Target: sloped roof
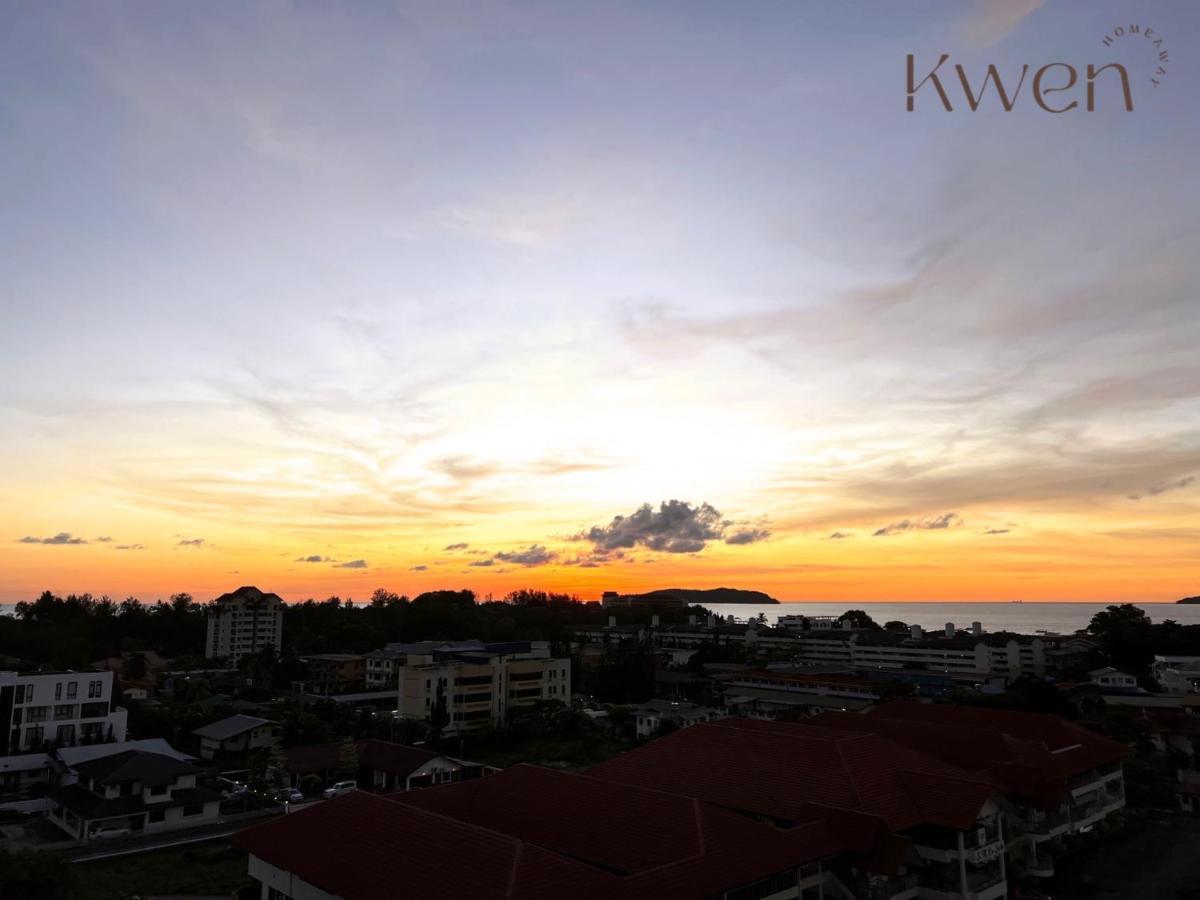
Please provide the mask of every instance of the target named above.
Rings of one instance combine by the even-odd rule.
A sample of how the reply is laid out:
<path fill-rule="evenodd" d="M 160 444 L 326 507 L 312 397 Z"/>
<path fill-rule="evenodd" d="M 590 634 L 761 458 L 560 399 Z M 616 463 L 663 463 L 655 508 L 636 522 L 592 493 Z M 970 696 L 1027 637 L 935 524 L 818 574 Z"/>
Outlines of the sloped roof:
<path fill-rule="evenodd" d="M 793 822 L 810 819 L 805 810 L 814 805 L 856 811 L 876 817 L 893 832 L 926 823 L 962 828 L 971 827 L 994 788 L 947 764 L 872 734 L 858 734 L 801 724 L 743 719 L 727 719 L 693 726 L 616 757 L 589 770 L 589 774 L 606 780 L 654 787 L 696 797 L 713 804 Z M 932 788 L 942 792 L 938 803 L 929 802 L 923 795 Z"/>
<path fill-rule="evenodd" d="M 274 593 L 264 592 L 254 586 L 242 586 L 234 591 L 223 594 L 219 596 L 211 602 L 220 604 L 230 600 L 236 599 L 276 601 L 280 603 L 284 602 L 280 596 Z"/>
<path fill-rule="evenodd" d="M 192 733 L 198 736 L 215 740 L 224 740 L 236 736 L 264 725 L 276 724 L 270 720 L 241 714 L 234 715 L 195 729 Z"/>
<path fill-rule="evenodd" d="M 73 769 L 81 778 L 94 780 L 102 784 L 116 784 L 122 782 L 140 782 L 145 785 L 171 785 L 180 775 L 193 774 L 199 771 L 196 767 L 172 757 L 156 753 L 134 750 L 129 750 L 76 764 Z"/>
<path fill-rule="evenodd" d="M 1123 759 L 1129 752 L 1125 746 L 1053 715 L 978 707 L 898 701 L 879 706 L 865 714 L 824 713 L 813 720 L 818 726 L 879 736 L 955 766 L 975 778 L 989 780 L 1002 791 L 1014 793 L 1041 804 L 1056 802 L 1071 776 Z"/>
<path fill-rule="evenodd" d="M 419 791 L 378 796 L 357 792 L 250 829 L 237 837 L 239 845 L 261 858 L 347 900 L 393 895 L 401 878 L 406 892 L 421 897 L 481 896 L 494 897 L 705 897 L 838 852 L 845 845 L 823 822 L 783 831 L 686 797 L 523 764 L 483 779 Z M 471 864 L 461 864 L 467 851 Z"/>
<path fill-rule="evenodd" d="M 519 898 L 602 898 L 612 896 L 620 881 L 618 877 L 505 834 L 461 822 L 360 790 L 262 824 L 237 834 L 236 843 L 251 854 L 345 900 L 372 900 L 395 895 L 397 891 L 431 900 L 450 900 L 468 896 Z"/>

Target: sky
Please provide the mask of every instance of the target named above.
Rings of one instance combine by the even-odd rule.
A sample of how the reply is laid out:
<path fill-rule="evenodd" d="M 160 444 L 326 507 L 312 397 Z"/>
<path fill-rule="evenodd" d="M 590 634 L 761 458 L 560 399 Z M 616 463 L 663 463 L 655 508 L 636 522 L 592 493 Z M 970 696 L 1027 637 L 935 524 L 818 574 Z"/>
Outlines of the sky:
<path fill-rule="evenodd" d="M 1200 138 L 1200 8 L 1169 2 L 564 2 L 31 3 L 0 1 L 0 602 L 32 598 L 45 589 L 153 599 L 184 590 L 203 600 L 247 583 L 295 600 L 467 587 L 486 597 L 528 585 L 593 598 L 606 590 L 733 585 L 787 600 L 1170 600 L 1200 592 L 1200 318 L 1196 296 Z M 1034 104 L 1032 73 L 1051 61 L 1076 67 L 1075 110 L 1053 115 Z M 990 92 L 972 112 L 952 71 L 959 62 L 976 86 L 991 63 L 1010 89 L 1030 66 L 1011 112 Z M 944 52 L 948 112 L 927 83 L 906 111 L 906 55 L 922 78 Z M 1086 66 L 1126 65 L 1135 109 L 1125 110 L 1118 83 L 1097 75 L 1095 109 L 1086 111 Z"/>

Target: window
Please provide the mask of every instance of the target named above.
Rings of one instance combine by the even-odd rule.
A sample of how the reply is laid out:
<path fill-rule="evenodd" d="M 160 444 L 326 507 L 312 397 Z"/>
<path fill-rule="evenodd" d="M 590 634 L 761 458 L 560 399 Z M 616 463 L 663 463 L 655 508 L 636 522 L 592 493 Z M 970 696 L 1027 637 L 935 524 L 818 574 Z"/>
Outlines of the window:
<path fill-rule="evenodd" d="M 164 785 L 156 785 L 149 788 L 149 794 L 153 797 L 160 797 L 169 793 L 169 787 Z"/>
<path fill-rule="evenodd" d="M 148 823 L 162 823 L 165 819 L 165 810 L 160 808 L 161 809 L 153 809 L 148 812 L 148 817 L 147 819 Z"/>
<path fill-rule="evenodd" d="M 25 749 L 31 749 L 40 748 L 44 741 L 43 728 L 40 726 L 30 727 L 26 732 L 26 736 Z"/>
<path fill-rule="evenodd" d="M 61 725 L 57 727 L 56 742 L 61 746 L 69 746 L 74 743 L 75 733 L 75 727 L 72 723 L 67 725 Z"/>
<path fill-rule="evenodd" d="M 36 722 L 45 722 L 50 708 L 42 705 L 37 707 L 29 707 L 26 712 L 26 720 L 31 723 Z"/>
<path fill-rule="evenodd" d="M 98 698 L 102 696 L 102 688 L 103 682 L 100 680 L 93 680 L 89 682 L 88 697 L 91 698 Z"/>
<path fill-rule="evenodd" d="M 78 682 L 72 681 L 67 684 L 67 698 L 70 699 L 77 698 Z"/>
<path fill-rule="evenodd" d="M 184 806 L 182 810 L 182 815 L 185 817 L 192 817 L 203 814 L 203 804 L 190 804 Z"/>
<path fill-rule="evenodd" d="M 63 683 L 61 682 L 56 682 L 55 687 L 55 695 L 54 697 L 55 701 L 61 700 L 62 695 Z"/>

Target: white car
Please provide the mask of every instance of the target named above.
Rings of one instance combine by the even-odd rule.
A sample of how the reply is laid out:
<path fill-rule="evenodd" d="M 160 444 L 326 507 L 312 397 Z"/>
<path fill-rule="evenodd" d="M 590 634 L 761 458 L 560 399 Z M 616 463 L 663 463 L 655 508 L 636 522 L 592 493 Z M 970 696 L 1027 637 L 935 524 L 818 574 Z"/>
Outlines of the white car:
<path fill-rule="evenodd" d="M 131 836 L 132 832 L 129 827 L 109 826 L 103 826 L 91 832 L 91 838 L 100 840 L 107 839 L 112 839 Z"/>
<path fill-rule="evenodd" d="M 283 802 L 292 803 L 301 802 L 305 799 L 303 793 L 296 787 L 282 789 L 276 792 L 274 798 L 276 802 Z"/>
<path fill-rule="evenodd" d="M 357 782 L 352 780 L 335 783 L 323 791 L 323 797 L 327 799 L 333 798 L 357 789 Z"/>

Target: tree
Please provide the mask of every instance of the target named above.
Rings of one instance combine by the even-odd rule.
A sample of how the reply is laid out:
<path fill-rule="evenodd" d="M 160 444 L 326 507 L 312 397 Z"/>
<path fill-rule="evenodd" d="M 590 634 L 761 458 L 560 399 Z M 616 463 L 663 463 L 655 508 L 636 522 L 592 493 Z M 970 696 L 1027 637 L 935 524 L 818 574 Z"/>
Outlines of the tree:
<path fill-rule="evenodd" d="M 868 629 L 875 631 L 882 631 L 883 629 L 865 611 L 858 609 L 852 609 L 847 611 L 841 616 L 841 620 L 849 620 L 853 627 Z"/>
<path fill-rule="evenodd" d="M 1087 631 L 1100 638 L 1118 633 L 1130 628 L 1150 627 L 1152 623 L 1148 615 L 1140 608 L 1132 604 L 1127 603 L 1118 605 L 1110 605 L 1103 611 L 1096 613 L 1093 617 Z"/>
<path fill-rule="evenodd" d="M 885 623 L 884 630 L 890 632 L 907 632 L 910 630 L 910 626 L 905 622 L 898 620 L 890 620 Z"/>
<path fill-rule="evenodd" d="M 439 677 L 435 691 L 435 698 L 428 717 L 430 737 L 435 744 L 440 738 L 443 730 L 450 722 L 445 693 L 445 679 Z"/>
<path fill-rule="evenodd" d="M 352 739 L 346 737 L 339 748 L 337 767 L 337 772 L 340 777 L 347 778 L 353 777 L 359 770 L 359 755 L 357 746 Z"/>

